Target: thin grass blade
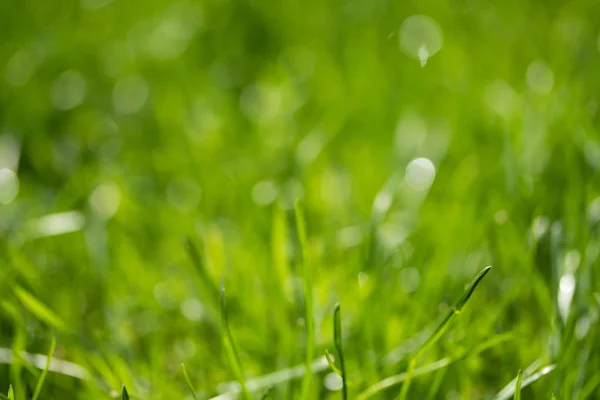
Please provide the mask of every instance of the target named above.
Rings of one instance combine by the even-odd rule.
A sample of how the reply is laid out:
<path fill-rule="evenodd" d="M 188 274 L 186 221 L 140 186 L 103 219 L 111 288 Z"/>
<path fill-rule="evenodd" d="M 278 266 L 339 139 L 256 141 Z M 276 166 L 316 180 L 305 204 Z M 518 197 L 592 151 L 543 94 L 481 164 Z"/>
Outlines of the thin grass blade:
<path fill-rule="evenodd" d="M 41 392 L 42 387 L 49 369 L 51 360 L 53 356 L 55 350 L 56 344 L 56 340 L 53 336 L 51 343 L 49 352 L 47 358 L 45 367 L 40 376 L 37 382 L 35 390 L 31 400 L 37 400 Z"/>
<path fill-rule="evenodd" d="M 521 388 L 522 384 L 523 370 L 519 370 L 518 373 L 516 382 L 515 391 L 513 399 L 516 400 L 521 400 Z"/>
<path fill-rule="evenodd" d="M 199 278 L 202 284 L 209 293 L 210 298 L 214 299 L 215 303 L 218 296 L 218 290 L 217 284 L 211 277 L 208 272 L 203 258 L 200 251 L 196 245 L 189 236 L 183 239 L 183 245 L 191 260 L 195 268 L 198 273 Z"/>
<path fill-rule="evenodd" d="M 121 396 L 122 400 L 129 400 L 130 398 L 130 397 L 127 390 L 125 385 L 122 386 Z"/>
<path fill-rule="evenodd" d="M 416 363 L 421 356 L 447 332 L 455 319 L 459 316 L 462 310 L 483 278 L 485 277 L 492 267 L 491 266 L 487 266 L 476 275 L 454 307 L 452 309 L 444 318 L 432 334 L 417 351 L 414 356 L 409 362 L 407 373 L 407 377 L 398 398 L 400 400 L 406 400 L 412 377 L 412 374 L 416 366 Z"/>
<path fill-rule="evenodd" d="M 528 377 L 523 379 L 521 385 L 521 389 L 528 386 L 539 379 L 550 373 L 556 368 L 556 364 L 551 364 L 527 376 L 527 371 L 523 374 Z M 498 393 L 494 399 L 495 400 L 507 400 L 514 395 L 516 386 L 516 380 L 513 380 Z"/>
<path fill-rule="evenodd" d="M 336 349 L 339 359 L 342 381 L 342 399 L 345 400 L 347 399 L 347 381 L 345 368 L 345 364 L 342 345 L 342 339 L 341 316 L 341 312 L 339 303 L 335 305 L 334 312 L 334 341 Z"/>
<path fill-rule="evenodd" d="M 7 398 L 10 400 L 14 400 L 15 398 L 13 388 L 11 384 L 9 387 L 8 394 Z"/>
<path fill-rule="evenodd" d="M 514 333 L 506 333 L 490 338 L 477 346 L 454 357 L 447 357 L 422 367 L 414 369 L 412 377 L 416 377 L 437 371 L 448 366 L 471 356 L 479 354 L 490 348 L 513 339 Z M 376 383 L 368 388 L 356 397 L 357 400 L 365 400 L 377 395 L 381 392 L 395 386 L 405 382 L 408 376 L 408 371 L 400 374 L 394 375 L 384 379 Z"/>
<path fill-rule="evenodd" d="M 192 384 L 191 383 L 189 376 L 186 369 L 185 364 L 182 363 L 181 365 L 182 369 L 182 372 L 187 385 L 194 400 L 198 400 L 195 390 Z"/>
<path fill-rule="evenodd" d="M 298 199 L 295 204 L 295 208 L 298 238 L 300 243 L 302 254 L 304 289 L 304 302 L 305 316 L 306 338 L 306 346 L 305 363 L 306 371 L 310 371 L 311 366 L 314 355 L 314 326 L 312 280 L 311 266 L 308 249 L 307 237 L 305 219 L 303 209 Z M 301 398 L 305 400 L 309 400 L 311 397 L 312 374 L 308 373 L 304 375 L 302 386 L 302 393 Z"/>
<path fill-rule="evenodd" d="M 335 373 L 341 377 L 342 377 L 342 372 L 335 364 L 335 362 L 332 357 L 328 350 L 329 349 L 325 349 L 325 356 L 330 367 Z"/>
<path fill-rule="evenodd" d="M 53 327 L 60 330 L 65 330 L 65 323 L 48 307 L 30 293 L 21 287 L 15 285 L 13 289 L 15 294 L 19 299 L 23 306 L 38 318 Z"/>
<path fill-rule="evenodd" d="M 235 376 L 239 383 L 242 391 L 243 398 L 248 400 L 252 398 L 246 386 L 245 378 L 234 341 L 229 327 L 226 310 L 225 301 L 225 289 L 224 280 L 222 280 L 220 296 L 221 300 L 221 324 L 222 338 L 228 359 Z"/>

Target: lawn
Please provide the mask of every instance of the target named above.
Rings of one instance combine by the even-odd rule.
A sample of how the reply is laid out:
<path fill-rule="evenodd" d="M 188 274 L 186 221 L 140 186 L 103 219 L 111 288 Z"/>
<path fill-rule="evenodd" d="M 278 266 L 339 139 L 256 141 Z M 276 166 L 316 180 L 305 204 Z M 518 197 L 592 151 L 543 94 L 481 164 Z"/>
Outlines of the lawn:
<path fill-rule="evenodd" d="M 342 1 L 192 0 L 130 2 L 121 0 L 2 0 L 0 6 L 0 391 L 20 400 L 124 398 L 123 384 L 131 399 L 485 399 L 583 399 L 600 398 L 600 278 L 596 270 L 600 255 L 600 5 L 597 1 L 351 0 Z"/>

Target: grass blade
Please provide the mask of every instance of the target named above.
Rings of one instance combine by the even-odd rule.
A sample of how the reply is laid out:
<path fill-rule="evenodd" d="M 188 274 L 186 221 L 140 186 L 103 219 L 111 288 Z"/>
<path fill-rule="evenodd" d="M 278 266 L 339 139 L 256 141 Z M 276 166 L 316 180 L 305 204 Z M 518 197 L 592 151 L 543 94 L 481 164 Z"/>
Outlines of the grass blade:
<path fill-rule="evenodd" d="M 342 377 L 342 371 L 336 366 L 334 361 L 331 355 L 328 350 L 329 349 L 325 349 L 325 356 L 328 363 L 330 367 L 335 373 L 341 377 Z"/>
<path fill-rule="evenodd" d="M 521 385 L 521 389 L 528 386 L 539 379 L 553 371 L 557 366 L 553 364 L 540 369 L 523 379 Z M 513 380 L 494 397 L 494 400 L 508 400 L 515 393 L 516 385 L 516 380 Z M 525 371 L 525 375 L 527 375 L 527 371 Z"/>
<path fill-rule="evenodd" d="M 10 400 L 14 400 L 15 398 L 13 388 L 11 384 L 9 387 L 8 394 L 7 398 Z"/>
<path fill-rule="evenodd" d="M 420 357 L 448 331 L 454 321 L 460 314 L 476 288 L 480 282 L 490 270 L 492 266 L 487 266 L 476 275 L 454 307 L 444 318 L 438 326 L 419 349 L 409 362 L 406 381 L 405 381 L 399 396 L 399 400 L 406 400 L 412 377 L 412 373 L 416 367 L 416 363 Z"/>
<path fill-rule="evenodd" d="M 130 397 L 127 390 L 125 385 L 123 385 L 122 388 L 121 396 L 122 400 L 129 400 L 130 398 Z"/>
<path fill-rule="evenodd" d="M 340 307 L 339 303 L 335 305 L 334 312 L 334 342 L 339 359 L 340 365 L 341 374 L 343 386 L 342 387 L 342 399 L 345 400 L 347 399 L 347 383 L 345 367 L 345 363 L 344 359 L 342 346 L 341 319 L 341 314 Z"/>
<path fill-rule="evenodd" d="M 512 339 L 514 335 L 511 333 L 505 333 L 491 338 L 471 349 L 463 352 L 457 356 L 453 357 L 447 357 L 424 366 L 415 369 L 412 373 L 412 377 L 416 377 L 437 371 L 454 363 L 462 360 L 470 356 L 479 354 L 486 350 L 499 344 L 503 343 Z M 357 400 L 366 400 L 376 395 L 385 390 L 405 382 L 408 377 L 408 371 L 400 374 L 394 375 L 384 379 L 376 383 L 368 388 L 356 397 Z"/>
<path fill-rule="evenodd" d="M 197 272 L 201 283 L 208 292 L 210 299 L 214 299 L 215 303 L 218 296 L 217 285 L 211 277 L 206 269 L 206 265 L 199 249 L 190 237 L 184 237 L 182 241 L 185 249 L 189 256 L 189 257 Z"/>
<path fill-rule="evenodd" d="M 234 374 L 240 385 L 243 397 L 248 400 L 252 397 L 246 387 L 245 379 L 243 371 L 231 332 L 229 327 L 228 322 L 225 304 L 225 287 L 223 279 L 221 285 L 221 324 L 222 338 L 228 359 L 233 370 Z"/>
<path fill-rule="evenodd" d="M 556 396 L 555 393 L 552 393 L 551 398 L 551 400 L 556 400 Z M 584 396 L 583 398 L 585 398 Z"/>
<path fill-rule="evenodd" d="M 311 366 L 314 355 L 314 326 L 313 305 L 312 280 L 311 265 L 308 252 L 307 236 L 304 213 L 300 203 L 297 199 L 295 206 L 296 218 L 298 237 L 302 252 L 304 289 L 304 298 L 306 337 L 306 348 L 305 361 L 306 371 L 310 371 Z M 307 400 L 311 397 L 310 393 L 312 380 L 312 374 L 306 373 L 304 376 L 302 386 L 302 399 Z"/>
<path fill-rule="evenodd" d="M 21 287 L 14 285 L 14 292 L 23 305 L 27 309 L 38 318 L 55 328 L 61 330 L 65 330 L 65 324 L 53 311 L 27 291 Z"/>
<path fill-rule="evenodd" d="M 515 391 L 513 399 L 516 400 L 521 400 L 521 389 L 522 383 L 523 371 L 519 369 L 516 382 Z"/>
<path fill-rule="evenodd" d="M 185 364 L 181 363 L 182 371 L 184 378 L 192 396 L 195 400 L 198 400 L 196 394 L 195 390 L 189 378 L 189 376 L 186 369 Z"/>
<path fill-rule="evenodd" d="M 56 340 L 53 336 L 51 343 L 49 352 L 47 358 L 45 367 L 41 374 L 39 378 L 33 395 L 31 400 L 37 400 L 41 392 L 42 387 L 49 369 L 51 360 L 55 350 L 56 344 Z"/>

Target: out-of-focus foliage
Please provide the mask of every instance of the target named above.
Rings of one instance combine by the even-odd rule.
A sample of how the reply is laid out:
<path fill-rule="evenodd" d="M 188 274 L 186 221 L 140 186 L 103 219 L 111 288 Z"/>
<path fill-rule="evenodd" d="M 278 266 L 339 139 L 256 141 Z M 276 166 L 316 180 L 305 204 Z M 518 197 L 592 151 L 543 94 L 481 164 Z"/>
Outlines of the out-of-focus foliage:
<path fill-rule="evenodd" d="M 226 284 L 229 323 L 247 380 L 304 363 L 305 342 L 301 258 L 292 209 L 298 197 L 306 208 L 309 252 L 313 269 L 316 354 L 332 347 L 331 313 L 336 302 L 343 304 L 344 355 L 351 397 L 384 378 L 407 370 L 407 362 L 474 275 L 487 264 L 495 266 L 451 331 L 419 362 L 424 364 L 463 352 L 497 335 L 512 331 L 513 339 L 432 374 L 413 378 L 408 398 L 489 399 L 517 375 L 531 365 L 557 365 L 552 372 L 523 389 L 523 399 L 547 399 L 553 391 L 563 400 L 597 395 L 599 278 L 596 269 L 600 248 L 600 145 L 598 104 L 600 89 L 600 4 L 594 0 L 558 1 L 388 0 L 308 1 L 225 0 L 187 1 L 63 0 L 33 1 L 2 0 L 0 6 L 0 342 L 5 354 L 46 352 L 53 334 L 57 339 L 55 357 L 78 364 L 88 372 L 69 366 L 66 371 L 89 380 L 49 372 L 41 398 L 86 399 L 117 395 L 122 383 L 136 399 L 174 399 L 189 396 L 180 366 L 183 361 L 201 398 L 232 389 L 223 383 L 235 378 L 221 342 L 218 288 L 221 276 Z M 0 357 L 0 389 L 4 394 L 12 382 L 17 400 L 31 396 L 39 374 L 24 359 Z M 323 367 L 314 377 L 310 398 L 339 398 L 339 381 Z M 297 379 L 274 386 L 273 398 L 298 398 L 301 382 Z M 395 398 L 400 388 L 380 393 L 381 398 Z"/>

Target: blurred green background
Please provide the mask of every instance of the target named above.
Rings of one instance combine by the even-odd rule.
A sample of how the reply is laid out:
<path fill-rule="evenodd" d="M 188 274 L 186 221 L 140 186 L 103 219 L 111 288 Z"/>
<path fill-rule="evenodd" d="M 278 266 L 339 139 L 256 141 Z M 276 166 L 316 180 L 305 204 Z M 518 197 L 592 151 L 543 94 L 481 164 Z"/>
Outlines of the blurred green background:
<path fill-rule="evenodd" d="M 107 398 L 124 383 L 137 399 L 190 399 L 180 368 L 184 362 L 201 399 L 233 389 L 223 383 L 236 379 L 224 354 L 219 328 L 218 281 L 225 281 L 229 319 L 246 377 L 252 379 L 303 363 L 305 346 L 300 254 L 294 219 L 293 203 L 298 197 L 306 209 L 314 282 L 316 353 L 322 365 L 314 376 L 311 399 L 339 398 L 339 380 L 319 358 L 331 345 L 333 303 L 341 302 L 350 398 L 383 378 L 406 370 L 408 359 L 481 267 L 494 265 L 453 328 L 417 365 L 456 355 L 507 331 L 511 340 L 414 380 L 409 399 L 490 399 L 523 369 L 555 365 L 556 369 L 524 390 L 524 399 L 549 399 L 552 391 L 561 399 L 597 398 L 600 380 L 598 336 L 599 280 L 595 267 L 600 253 L 600 147 L 598 97 L 600 90 L 600 5 L 596 0 L 555 1 L 389 0 L 305 1 L 218 0 L 194 1 L 53 0 L 47 1 L 3 0 L 0 7 L 0 341 L 5 354 L 46 353 L 52 336 L 57 338 L 56 358 L 79 364 L 88 371 L 88 380 L 50 372 L 41 399 Z M 0 392 L 14 384 L 18 400 L 29 398 L 38 374 L 23 358 L 5 356 L 0 367 Z M 274 399 L 299 398 L 300 382 L 294 378 L 275 385 Z M 399 386 L 378 394 L 381 399 L 396 398 Z M 199 252 L 197 264 L 189 254 L 190 243 Z"/>

